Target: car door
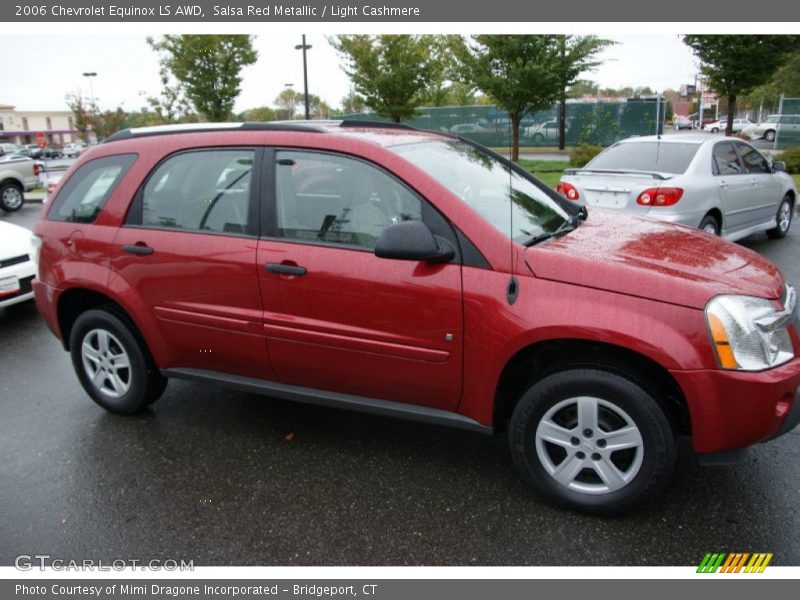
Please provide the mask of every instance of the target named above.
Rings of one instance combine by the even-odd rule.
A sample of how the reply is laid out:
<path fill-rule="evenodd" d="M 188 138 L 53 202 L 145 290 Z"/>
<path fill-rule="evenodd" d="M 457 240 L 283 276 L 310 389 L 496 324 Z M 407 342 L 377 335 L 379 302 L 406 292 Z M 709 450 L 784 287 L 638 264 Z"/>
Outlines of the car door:
<path fill-rule="evenodd" d="M 764 224 L 775 218 L 782 195 L 779 186 L 779 182 L 772 172 L 770 164 L 764 156 L 752 146 L 744 142 L 735 142 L 734 144 L 739 155 L 743 167 L 749 179 L 752 190 L 752 200 L 753 224 Z"/>
<path fill-rule="evenodd" d="M 153 320 L 164 342 L 168 363 L 159 366 L 175 368 L 186 367 L 264 378 L 271 378 L 262 325 L 262 307 L 255 262 L 258 236 L 259 176 L 252 167 L 259 163 L 262 151 L 249 148 L 208 148 L 181 152 L 168 157 L 157 166 L 137 193 L 124 225 L 116 236 L 112 268 L 124 284 L 112 282 L 110 286 L 135 291 L 136 298 Z"/>
<path fill-rule="evenodd" d="M 713 151 L 713 159 L 712 169 L 722 207 L 723 217 L 723 228 L 726 233 L 732 233 L 749 227 L 756 219 L 755 213 L 753 209 L 753 187 L 748 176 L 743 167 L 738 154 L 732 142 L 726 141 L 715 144 Z"/>
<path fill-rule="evenodd" d="M 258 249 L 259 274 L 264 310 L 264 327 L 271 361 L 279 382 L 337 392 L 453 410 L 461 396 L 463 338 L 461 269 L 459 260 L 444 264 L 376 258 L 374 250 L 376 240 L 387 226 L 409 219 L 422 220 L 437 234 L 454 239 L 451 226 L 421 197 L 381 168 L 354 157 L 315 151 L 277 150 L 266 168 L 274 174 L 274 193 Z"/>

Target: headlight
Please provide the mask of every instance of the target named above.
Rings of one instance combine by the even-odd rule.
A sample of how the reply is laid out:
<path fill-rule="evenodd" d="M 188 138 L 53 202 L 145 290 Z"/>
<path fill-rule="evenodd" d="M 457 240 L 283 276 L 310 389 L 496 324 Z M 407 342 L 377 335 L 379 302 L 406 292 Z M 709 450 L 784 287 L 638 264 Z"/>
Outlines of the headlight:
<path fill-rule="evenodd" d="M 788 286 L 784 310 L 777 310 L 769 300 L 747 296 L 723 295 L 715 298 L 706 306 L 706 321 L 719 364 L 723 369 L 732 370 L 759 371 L 785 363 L 793 358 L 794 354 L 788 328 L 792 322 L 796 300 L 795 290 Z"/>

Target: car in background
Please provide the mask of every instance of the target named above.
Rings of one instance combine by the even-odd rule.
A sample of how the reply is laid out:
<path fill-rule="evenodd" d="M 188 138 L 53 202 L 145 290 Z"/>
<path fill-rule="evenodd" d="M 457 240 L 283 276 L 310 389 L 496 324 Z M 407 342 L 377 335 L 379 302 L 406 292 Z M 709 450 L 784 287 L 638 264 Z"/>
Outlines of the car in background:
<path fill-rule="evenodd" d="M 32 244 L 32 236 L 30 231 L 24 228 L 4 221 L 0 221 L 0 308 L 27 301 L 33 299 L 32 281 L 36 273 L 34 258 L 35 253 Z"/>
<path fill-rule="evenodd" d="M 30 156 L 35 159 L 58 159 L 62 157 L 62 152 L 58 149 L 50 147 L 41 148 L 37 147 L 36 149 L 31 151 Z"/>
<path fill-rule="evenodd" d="M 712 122 L 704 128 L 712 133 L 725 132 L 727 125 L 727 118 L 720 117 L 719 120 Z M 753 122 L 745 118 L 738 118 L 733 120 L 732 127 L 732 133 L 737 133 L 748 127 L 755 125 Z"/>
<path fill-rule="evenodd" d="M 742 130 L 742 134 L 750 140 L 763 139 L 768 142 L 774 142 L 777 136 L 784 134 L 788 134 L 794 138 L 800 137 L 800 115 L 788 114 L 790 115 L 769 115 L 760 123 L 747 127 Z"/>
<path fill-rule="evenodd" d="M 4 156 L 10 154 L 14 154 L 20 151 L 20 146 L 16 144 L 8 143 L 0 143 L 0 156 Z"/>
<path fill-rule="evenodd" d="M 64 171 L 48 172 L 46 180 L 44 183 L 45 190 L 45 194 L 42 201 L 46 205 L 48 201 L 53 196 L 65 172 Z"/>
<path fill-rule="evenodd" d="M 64 144 L 62 151 L 63 155 L 67 158 L 71 158 L 78 157 L 81 153 L 86 147 L 86 144 L 82 142 L 75 142 L 71 143 Z"/>
<path fill-rule="evenodd" d="M 692 119 L 687 116 L 679 116 L 681 115 L 673 117 L 673 126 L 676 130 L 691 129 L 693 128 L 693 123 Z"/>
<path fill-rule="evenodd" d="M 663 138 L 653 136 L 630 138 L 617 143 L 603 151 L 583 168 L 565 170 L 557 189 L 568 199 L 587 206 L 614 209 L 698 228 L 730 240 L 736 240 L 764 230 L 771 238 L 782 238 L 788 232 L 797 203 L 798 191 L 791 177 L 785 173 L 785 165 L 780 162 L 771 162 L 749 143 L 734 137 L 714 138 L 700 134 Z"/>
<path fill-rule="evenodd" d="M 530 139 L 535 143 L 542 143 L 546 141 L 556 141 L 559 137 L 559 124 L 557 120 L 551 120 L 531 126 L 524 129 L 524 136 Z"/>
<path fill-rule="evenodd" d="M 482 133 L 486 131 L 484 128 L 477 124 L 458 124 L 449 128 L 451 133 L 459 134 L 476 133 Z"/>
<path fill-rule="evenodd" d="M 24 192 L 32 190 L 38 186 L 39 164 L 31 158 L 16 154 L 0 157 L 0 209 L 7 212 L 12 212 L 20 209 L 24 203 Z"/>

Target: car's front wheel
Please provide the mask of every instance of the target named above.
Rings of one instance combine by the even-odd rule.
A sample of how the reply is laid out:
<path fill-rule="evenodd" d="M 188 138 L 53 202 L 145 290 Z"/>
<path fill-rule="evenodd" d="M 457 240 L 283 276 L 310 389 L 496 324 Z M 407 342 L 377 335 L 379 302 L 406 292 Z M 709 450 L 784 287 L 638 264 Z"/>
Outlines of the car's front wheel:
<path fill-rule="evenodd" d="M 773 239 L 780 239 L 786 236 L 789 230 L 792 221 L 793 205 L 792 201 L 789 195 L 786 195 L 782 200 L 777 212 L 776 219 L 777 227 L 767 231 L 767 235 Z"/>
<path fill-rule="evenodd" d="M 773 130 L 767 130 L 764 135 L 764 139 L 768 142 L 774 142 L 774 141 L 776 137 L 776 132 Z"/>
<path fill-rule="evenodd" d="M 22 188 L 18 185 L 14 183 L 9 182 L 0 185 L 0 209 L 7 212 L 11 212 L 19 210 L 24 205 L 24 196 Z"/>
<path fill-rule="evenodd" d="M 620 514 L 632 510 L 661 490 L 670 478 L 676 457 L 675 433 L 665 412 L 651 394 L 629 379 L 602 369 L 574 368 L 555 373 L 536 382 L 523 395 L 516 407 L 511 420 L 509 438 L 513 460 L 522 477 L 537 490 L 556 502 L 581 511 L 607 515 Z"/>
<path fill-rule="evenodd" d="M 102 309 L 92 309 L 80 315 L 72 327 L 70 338 L 70 350 L 74 368 L 81 384 L 95 402 L 110 412 L 118 414 L 132 414 L 145 408 L 161 396 L 168 381 L 162 376 L 153 362 L 146 348 L 128 322 L 110 311 Z"/>

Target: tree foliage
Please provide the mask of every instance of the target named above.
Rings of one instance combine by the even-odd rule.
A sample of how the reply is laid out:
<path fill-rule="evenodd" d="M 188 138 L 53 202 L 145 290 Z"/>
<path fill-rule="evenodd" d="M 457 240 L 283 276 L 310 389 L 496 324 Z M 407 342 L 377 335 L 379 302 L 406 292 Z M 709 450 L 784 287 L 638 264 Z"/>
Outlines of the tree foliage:
<path fill-rule="evenodd" d="M 800 43 L 800 36 L 790 35 L 684 35 L 683 40 L 693 51 L 695 55 L 701 62 L 701 71 L 711 87 L 719 94 L 727 98 L 728 104 L 728 121 L 726 127 L 726 134 L 731 135 L 737 97 L 749 93 L 757 87 L 768 82 L 785 60 L 789 53 L 797 50 Z"/>
<path fill-rule="evenodd" d="M 257 53 L 252 44 L 252 35 L 166 35 L 157 41 L 148 39 L 150 46 L 159 53 L 162 66 L 180 85 L 180 90 L 203 116 L 210 121 L 224 121 L 230 118 L 235 100 L 240 92 L 242 68 L 257 61 Z M 170 97 L 166 88 L 161 96 Z"/>
<path fill-rule="evenodd" d="M 97 105 L 87 98 L 83 97 L 79 90 L 65 96 L 65 102 L 73 114 L 75 127 L 81 139 L 88 142 L 92 131 L 98 140 L 102 140 L 119 130 L 127 127 L 128 113 L 120 107 L 112 110 L 100 111 Z"/>
<path fill-rule="evenodd" d="M 522 118 L 527 114 L 550 107 L 558 97 L 559 89 L 557 50 L 555 36 L 533 35 L 474 35 L 469 40 L 462 38 L 452 46 L 458 63 L 460 77 L 463 82 L 471 83 L 495 101 L 498 105 L 509 113 L 512 136 L 512 160 L 519 160 L 519 128 Z"/>
<path fill-rule="evenodd" d="M 350 78 L 355 92 L 365 104 L 379 115 L 397 122 L 414 116 L 416 108 L 424 103 L 437 74 L 439 66 L 431 50 L 431 40 L 429 36 L 409 35 L 350 35 L 329 38 L 329 42 L 339 53 L 345 62 L 343 69 Z"/>
<path fill-rule="evenodd" d="M 582 36 L 568 35 L 558 35 L 556 42 L 558 52 L 557 59 L 557 75 L 559 82 L 559 148 L 564 150 L 565 144 L 566 118 L 566 101 L 570 93 L 570 88 L 579 82 L 580 76 L 598 67 L 603 62 L 597 59 L 597 55 L 605 48 L 613 44 L 613 41 L 600 38 L 593 35 Z"/>

